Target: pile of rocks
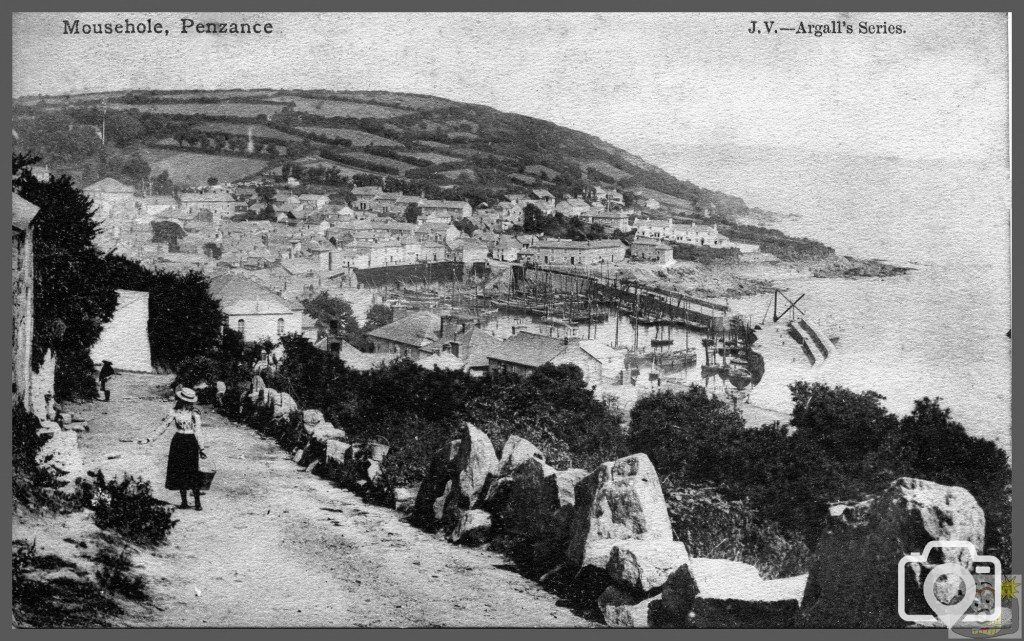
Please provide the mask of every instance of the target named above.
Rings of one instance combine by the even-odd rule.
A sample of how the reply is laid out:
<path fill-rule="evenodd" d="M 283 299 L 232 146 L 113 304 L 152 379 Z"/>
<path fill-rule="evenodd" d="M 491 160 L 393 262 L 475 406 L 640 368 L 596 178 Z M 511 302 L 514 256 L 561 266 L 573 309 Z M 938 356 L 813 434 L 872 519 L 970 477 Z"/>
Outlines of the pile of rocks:
<path fill-rule="evenodd" d="M 394 492 L 388 485 L 381 468 L 389 447 L 386 443 L 374 442 L 363 444 L 350 442 L 345 432 L 328 421 L 320 410 L 308 409 L 301 411 L 291 395 L 266 386 L 259 375 L 253 377 L 251 390 L 246 399 L 248 403 L 247 414 L 250 421 L 277 438 L 283 447 L 291 451 L 294 461 L 312 473 L 316 473 L 361 494 L 371 496 L 374 502 L 394 506 Z"/>
<path fill-rule="evenodd" d="M 602 464 L 594 470 L 554 470 L 534 445 L 515 435 L 506 440 L 499 457 L 486 433 L 466 422 L 455 440 L 435 452 L 412 508 L 412 521 L 427 529 L 440 531 L 452 542 L 476 546 L 498 537 L 519 541 L 516 549 L 533 572 L 573 576 L 569 589 L 579 598 L 595 601 L 607 624 L 614 627 L 766 628 L 805 627 L 904 627 L 897 613 L 895 568 L 902 555 L 922 550 L 930 540 L 966 540 L 983 550 L 984 514 L 968 491 L 916 479 L 900 478 L 882 495 L 857 504 L 835 506 L 811 563 L 810 574 L 766 581 L 752 565 L 732 560 L 691 557 L 683 542 L 675 541 L 659 476 L 646 454 L 635 454 Z M 353 444 L 316 409 L 299 413 L 290 396 L 255 384 L 250 399 L 278 427 L 281 440 L 295 443 L 295 461 L 367 496 L 387 482 L 381 471 L 386 443 Z M 912 612 L 925 608 L 921 590 L 928 568 L 912 564 L 908 569 L 909 607 Z M 969 559 L 950 553 L 941 562 L 969 563 Z"/>

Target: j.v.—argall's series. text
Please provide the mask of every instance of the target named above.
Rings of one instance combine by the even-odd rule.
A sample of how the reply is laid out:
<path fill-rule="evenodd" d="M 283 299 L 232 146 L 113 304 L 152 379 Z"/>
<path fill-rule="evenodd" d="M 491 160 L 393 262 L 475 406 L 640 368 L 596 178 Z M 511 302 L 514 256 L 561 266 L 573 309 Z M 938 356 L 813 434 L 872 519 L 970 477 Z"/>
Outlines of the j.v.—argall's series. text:
<path fill-rule="evenodd" d="M 783 26 L 775 20 L 750 20 L 749 34 L 775 34 L 782 32 L 812 35 L 816 37 L 833 34 L 888 35 L 900 35 L 906 33 L 904 25 L 886 22 L 874 23 L 866 21 L 860 21 L 856 25 L 845 20 L 834 20 L 824 23 L 815 23 L 800 21 L 797 26 Z"/>

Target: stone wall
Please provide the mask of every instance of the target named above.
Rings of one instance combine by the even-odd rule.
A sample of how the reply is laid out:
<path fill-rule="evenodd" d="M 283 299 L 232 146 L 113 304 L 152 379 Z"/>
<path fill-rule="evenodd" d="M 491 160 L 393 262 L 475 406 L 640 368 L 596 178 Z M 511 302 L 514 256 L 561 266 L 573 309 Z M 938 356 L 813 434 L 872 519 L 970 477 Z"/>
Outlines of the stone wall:
<path fill-rule="evenodd" d="M 14 403 L 19 403 L 29 410 L 31 406 L 30 394 L 33 317 L 33 273 L 32 228 L 30 224 L 25 231 L 14 228 L 12 238 L 12 288 L 13 320 L 12 355 L 12 391 L 14 395 Z"/>

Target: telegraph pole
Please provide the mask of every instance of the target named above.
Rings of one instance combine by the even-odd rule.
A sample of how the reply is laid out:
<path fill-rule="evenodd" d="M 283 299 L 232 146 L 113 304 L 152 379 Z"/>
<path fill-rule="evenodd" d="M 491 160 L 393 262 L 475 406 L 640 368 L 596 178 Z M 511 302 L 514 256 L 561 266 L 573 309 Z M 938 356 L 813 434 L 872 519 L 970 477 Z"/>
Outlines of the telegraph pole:
<path fill-rule="evenodd" d="M 105 120 L 107 109 L 107 102 L 105 97 L 102 102 L 103 115 L 102 119 L 101 140 L 103 146 L 105 146 Z"/>

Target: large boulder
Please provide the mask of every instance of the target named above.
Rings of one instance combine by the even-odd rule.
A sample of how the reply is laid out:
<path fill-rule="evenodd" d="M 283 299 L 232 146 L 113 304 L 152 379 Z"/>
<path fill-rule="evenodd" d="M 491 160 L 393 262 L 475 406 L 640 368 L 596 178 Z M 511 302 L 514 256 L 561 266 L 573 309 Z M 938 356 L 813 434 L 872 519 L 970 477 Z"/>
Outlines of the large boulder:
<path fill-rule="evenodd" d="M 308 409 L 303 411 L 303 425 L 310 429 L 325 421 L 324 415 L 320 410 L 314 409 Z"/>
<path fill-rule="evenodd" d="M 657 473 L 648 457 L 641 453 L 604 463 L 575 485 L 575 506 L 568 543 L 567 556 L 569 562 L 581 568 L 588 557 L 592 557 L 587 548 L 599 542 L 632 539 L 663 541 L 672 541 L 672 530 L 662 489 Z"/>
<path fill-rule="evenodd" d="M 489 480 L 497 474 L 499 462 L 492 443 L 487 435 L 472 424 L 467 422 L 463 427 L 460 437 L 460 445 L 455 461 L 455 475 L 453 479 L 456 483 L 458 506 L 463 509 L 472 509 L 478 504 Z"/>
<path fill-rule="evenodd" d="M 266 388 L 265 382 L 263 380 L 258 374 L 253 376 L 251 381 L 250 390 L 247 396 L 249 400 L 253 405 L 258 404 L 263 394 L 263 392 Z"/>
<path fill-rule="evenodd" d="M 517 468 L 528 460 L 536 458 L 544 462 L 544 456 L 534 445 L 525 439 L 516 435 L 512 435 L 507 440 L 502 449 L 497 473 L 498 477 L 507 477 L 514 473 Z"/>
<path fill-rule="evenodd" d="M 630 590 L 641 593 L 649 593 L 662 587 L 670 574 L 688 562 L 690 558 L 684 543 L 679 541 L 639 540 L 632 539 L 619 542 L 611 549 L 607 568 L 610 578 L 618 585 Z"/>
<path fill-rule="evenodd" d="M 491 515 L 483 510 L 472 509 L 463 511 L 456 526 L 449 537 L 452 542 L 468 545 L 478 545 L 487 541 L 491 533 Z"/>
<path fill-rule="evenodd" d="M 492 483 L 488 491 L 486 506 L 496 517 L 496 526 L 502 533 L 529 543 L 530 562 L 539 570 L 559 565 L 564 559 L 564 552 L 575 503 L 575 484 L 586 475 L 586 471 L 577 469 L 557 471 L 535 456 L 528 456 L 516 469 L 512 476 L 499 478 Z"/>
<path fill-rule="evenodd" d="M 316 426 L 309 435 L 310 440 L 320 443 L 325 444 L 330 441 L 342 441 L 346 439 L 346 433 L 329 422 L 322 422 Z"/>
<path fill-rule="evenodd" d="M 460 436 L 460 446 L 454 462 L 454 473 L 451 479 L 453 485 L 446 499 L 442 515 L 442 524 L 446 532 L 450 533 L 457 525 L 462 513 L 467 510 L 473 509 L 482 504 L 487 486 L 497 473 L 499 462 L 492 443 L 487 435 L 472 424 L 467 422 L 463 426 Z"/>
<path fill-rule="evenodd" d="M 532 443 L 516 435 L 512 435 L 507 440 L 503 448 L 499 463 L 497 477 L 492 479 L 488 485 L 481 507 L 496 514 L 500 512 L 510 499 L 512 490 L 515 480 L 513 476 L 523 464 L 529 461 L 544 463 L 544 456 Z"/>
<path fill-rule="evenodd" d="M 285 392 L 281 392 L 277 398 L 274 407 L 274 420 L 283 420 L 288 419 L 294 413 L 299 411 L 297 403 L 289 393 Z"/>
<path fill-rule="evenodd" d="M 512 476 L 499 479 L 494 483 L 494 489 L 489 492 L 488 506 L 498 517 L 502 531 L 508 534 L 531 538 L 537 535 L 539 524 L 538 516 L 543 510 L 543 491 L 544 479 L 555 475 L 556 471 L 538 458 L 531 457 L 518 467 Z"/>
<path fill-rule="evenodd" d="M 274 410 L 280 402 L 280 392 L 273 388 L 267 387 L 261 392 L 260 403 L 262 408 Z"/>
<path fill-rule="evenodd" d="M 691 558 L 687 563 L 669 574 L 663 585 L 661 610 L 665 618 L 664 622 L 669 627 L 689 627 L 695 602 L 698 596 L 710 599 L 729 599 L 734 596 L 739 600 L 744 600 L 753 594 L 750 586 L 757 586 L 763 583 L 756 567 L 745 563 L 721 559 Z"/>
<path fill-rule="evenodd" d="M 689 624 L 692 628 L 766 628 L 773 629 L 794 627 L 807 579 L 807 574 L 788 578 L 739 584 L 735 586 L 718 586 L 716 591 L 708 590 L 697 594 L 693 601 Z"/>
<path fill-rule="evenodd" d="M 881 494 L 855 504 L 833 506 L 810 563 L 810 573 L 798 624 L 803 627 L 854 627 L 887 628 L 908 626 L 898 615 L 898 566 L 901 558 L 909 554 L 921 553 L 930 541 L 964 541 L 972 543 L 979 552 L 984 549 L 985 516 L 974 497 L 964 488 L 904 477 L 896 480 Z M 905 573 L 907 613 L 931 614 L 923 595 L 923 582 L 931 568 L 940 563 L 956 563 L 968 567 L 971 554 L 962 548 L 938 548 L 926 563 L 908 562 Z"/>
<path fill-rule="evenodd" d="M 604 618 L 605 622 L 609 627 L 624 628 L 649 628 L 649 613 L 651 604 L 661 599 L 660 595 L 650 596 L 637 594 L 613 585 L 607 587 L 598 599 L 598 606 Z"/>
<path fill-rule="evenodd" d="M 338 476 L 344 464 L 347 450 L 351 448 L 350 444 L 340 440 L 329 440 L 326 444 L 325 458 L 324 456 L 326 470 L 329 477 L 338 480 Z"/>
<path fill-rule="evenodd" d="M 536 516 L 537 524 L 533 542 L 533 562 L 540 567 L 550 567 L 563 562 L 575 508 L 575 487 L 587 474 L 586 470 L 574 468 L 568 470 L 558 471 L 543 478 L 541 485 L 541 498 Z"/>
<path fill-rule="evenodd" d="M 427 473 L 418 490 L 412 513 L 412 520 L 423 525 L 429 525 L 435 523 L 434 504 L 445 492 L 446 486 L 449 482 L 454 470 L 454 463 L 460 448 L 460 440 L 453 440 L 449 444 L 438 449 L 432 458 L 428 468 Z"/>
<path fill-rule="evenodd" d="M 453 493 L 453 481 L 449 479 L 446 483 L 440 495 L 433 502 L 431 506 L 431 519 L 436 523 L 441 523 L 445 516 L 449 498 Z M 456 518 L 460 515 L 457 510 L 451 510 L 451 518 Z"/>

